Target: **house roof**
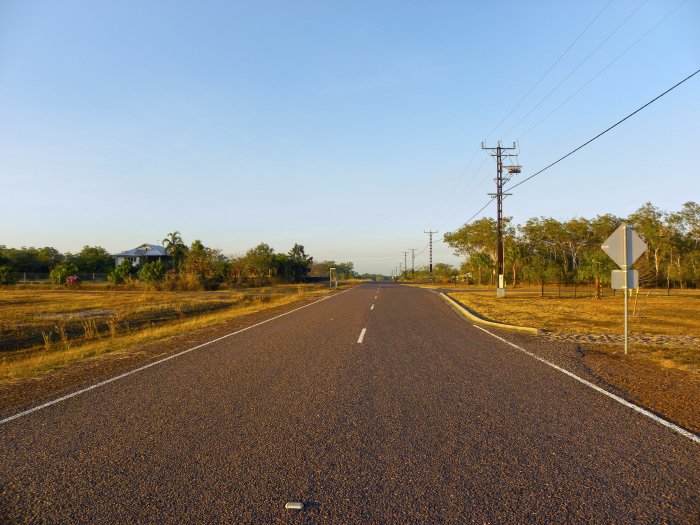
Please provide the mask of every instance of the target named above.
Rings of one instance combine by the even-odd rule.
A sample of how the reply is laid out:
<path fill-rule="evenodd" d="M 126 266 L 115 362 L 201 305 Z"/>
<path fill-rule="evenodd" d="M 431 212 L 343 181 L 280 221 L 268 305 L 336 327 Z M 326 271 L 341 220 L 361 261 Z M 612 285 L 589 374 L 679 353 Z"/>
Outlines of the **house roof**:
<path fill-rule="evenodd" d="M 122 252 L 115 255 L 115 257 L 128 257 L 145 256 L 158 257 L 169 256 L 169 251 L 165 247 L 149 244 L 143 244 L 138 247 L 134 249 Z"/>

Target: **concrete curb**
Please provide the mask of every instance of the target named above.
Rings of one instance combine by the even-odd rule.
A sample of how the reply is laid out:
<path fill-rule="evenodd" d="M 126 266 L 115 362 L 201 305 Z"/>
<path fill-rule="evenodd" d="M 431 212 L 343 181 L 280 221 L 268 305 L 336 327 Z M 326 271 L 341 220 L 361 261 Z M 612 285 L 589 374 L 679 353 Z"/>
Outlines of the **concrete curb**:
<path fill-rule="evenodd" d="M 544 333 L 543 331 L 537 328 L 517 326 L 488 321 L 475 316 L 464 307 L 458 303 L 453 299 L 444 293 L 439 293 L 440 297 L 446 302 L 451 309 L 472 323 L 493 328 L 537 335 Z"/>

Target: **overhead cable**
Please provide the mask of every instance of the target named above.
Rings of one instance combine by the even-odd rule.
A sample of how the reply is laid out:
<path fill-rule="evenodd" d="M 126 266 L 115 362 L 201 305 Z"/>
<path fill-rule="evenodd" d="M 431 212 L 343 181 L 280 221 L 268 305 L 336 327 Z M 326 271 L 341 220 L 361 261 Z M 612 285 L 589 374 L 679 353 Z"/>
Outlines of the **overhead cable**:
<path fill-rule="evenodd" d="M 560 108 L 583 89 L 605 71 L 633 47 L 650 33 L 684 4 L 685 4 L 687 0 L 683 0 L 680 4 L 661 20 L 656 24 L 623 52 L 619 55 L 604 68 L 559 105 L 548 114 L 519 137 L 518 140 L 519 140 L 526 135 L 550 116 Z"/>
<path fill-rule="evenodd" d="M 516 184 L 503 191 L 510 191 L 515 188 L 538 175 L 566 158 L 584 147 L 614 128 L 634 115 L 671 91 L 685 82 L 700 72 L 700 70 L 696 71 L 644 105 L 591 139 L 546 167 Z"/>
<path fill-rule="evenodd" d="M 509 112 L 489 134 L 484 140 L 485 141 L 494 133 L 513 112 L 530 94 L 569 51 L 573 46 L 583 35 L 612 2 L 612 0 L 610 0 L 589 24 L 570 45 L 562 54 L 522 98 Z"/>
<path fill-rule="evenodd" d="M 594 54 L 638 11 L 648 0 L 644 0 L 621 24 L 583 60 L 553 89 L 538 103 L 517 123 L 503 136 L 508 135 L 516 128 L 536 109 L 564 83 L 575 72 Z"/>
<path fill-rule="evenodd" d="M 453 188 L 450 192 L 445 200 L 429 223 L 432 224 L 435 219 L 442 210 L 445 205 L 449 200 L 471 165 L 479 150 L 479 148 L 477 148 L 467 166 L 462 173 L 457 182 Z"/>

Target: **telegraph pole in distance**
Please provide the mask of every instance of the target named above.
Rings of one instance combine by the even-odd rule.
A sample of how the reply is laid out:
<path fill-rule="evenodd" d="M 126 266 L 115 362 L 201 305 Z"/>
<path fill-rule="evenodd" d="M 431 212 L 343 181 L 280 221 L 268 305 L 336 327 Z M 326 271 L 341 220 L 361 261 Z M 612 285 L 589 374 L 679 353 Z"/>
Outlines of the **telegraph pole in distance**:
<path fill-rule="evenodd" d="M 429 275 L 429 282 L 432 283 L 432 271 L 433 267 L 432 260 L 432 234 L 434 233 L 438 233 L 438 231 L 428 231 L 426 232 L 424 229 L 424 233 L 429 233 L 430 243 L 429 241 L 430 247 L 430 254 Z"/>
<path fill-rule="evenodd" d="M 508 182 L 513 174 L 521 173 L 521 166 L 517 165 L 507 165 L 508 174 L 505 178 L 503 175 L 503 168 L 502 157 L 516 157 L 517 161 L 517 154 L 502 153 L 507 150 L 516 150 L 514 142 L 512 148 L 501 147 L 499 140 L 496 147 L 484 147 L 483 141 L 480 148 L 491 150 L 491 156 L 496 158 L 497 166 L 497 175 L 496 180 L 497 192 L 494 194 L 487 194 L 496 197 L 497 203 L 497 253 L 498 297 L 505 297 L 505 282 L 503 270 L 504 262 L 503 237 L 503 207 L 502 205 L 503 197 L 512 194 L 504 194 L 502 190 L 504 182 Z"/>
<path fill-rule="evenodd" d="M 412 276 L 410 277 L 414 278 L 415 274 L 415 268 L 414 270 L 415 260 L 415 249 L 413 248 L 411 248 L 412 256 Z"/>
<path fill-rule="evenodd" d="M 407 251 L 403 251 L 405 260 L 404 261 L 404 278 L 406 277 L 407 267 Z"/>

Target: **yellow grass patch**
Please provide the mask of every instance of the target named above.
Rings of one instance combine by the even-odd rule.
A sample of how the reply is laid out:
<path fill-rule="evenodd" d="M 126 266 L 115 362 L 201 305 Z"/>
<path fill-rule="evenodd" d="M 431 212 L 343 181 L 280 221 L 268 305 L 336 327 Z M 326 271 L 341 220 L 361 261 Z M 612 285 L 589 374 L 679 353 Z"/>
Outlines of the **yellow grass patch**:
<path fill-rule="evenodd" d="M 33 375 L 63 366 L 92 356 L 118 351 L 232 319 L 276 306 L 294 302 L 314 294 L 327 293 L 329 289 L 313 284 L 255 289 L 255 293 L 225 292 L 130 292 L 71 290 L 0 289 L 0 381 Z"/>
<path fill-rule="evenodd" d="M 622 334 L 624 330 L 624 299 L 622 294 L 612 297 L 606 296 L 599 300 L 592 297 L 552 296 L 540 297 L 539 293 L 507 290 L 505 298 L 497 298 L 495 290 L 487 292 L 456 292 L 449 295 L 488 320 L 523 326 L 530 326 L 554 332 L 590 334 Z M 700 337 L 700 293 L 689 293 L 668 296 L 655 292 L 650 295 L 639 317 L 633 317 L 634 299 L 630 299 L 628 327 L 630 333 L 654 336 L 687 336 Z M 672 344 L 655 347 L 640 345 L 631 345 L 635 351 L 679 365 L 700 364 L 700 348 L 681 348 Z M 640 306 L 647 293 L 641 293 L 636 307 Z"/>

